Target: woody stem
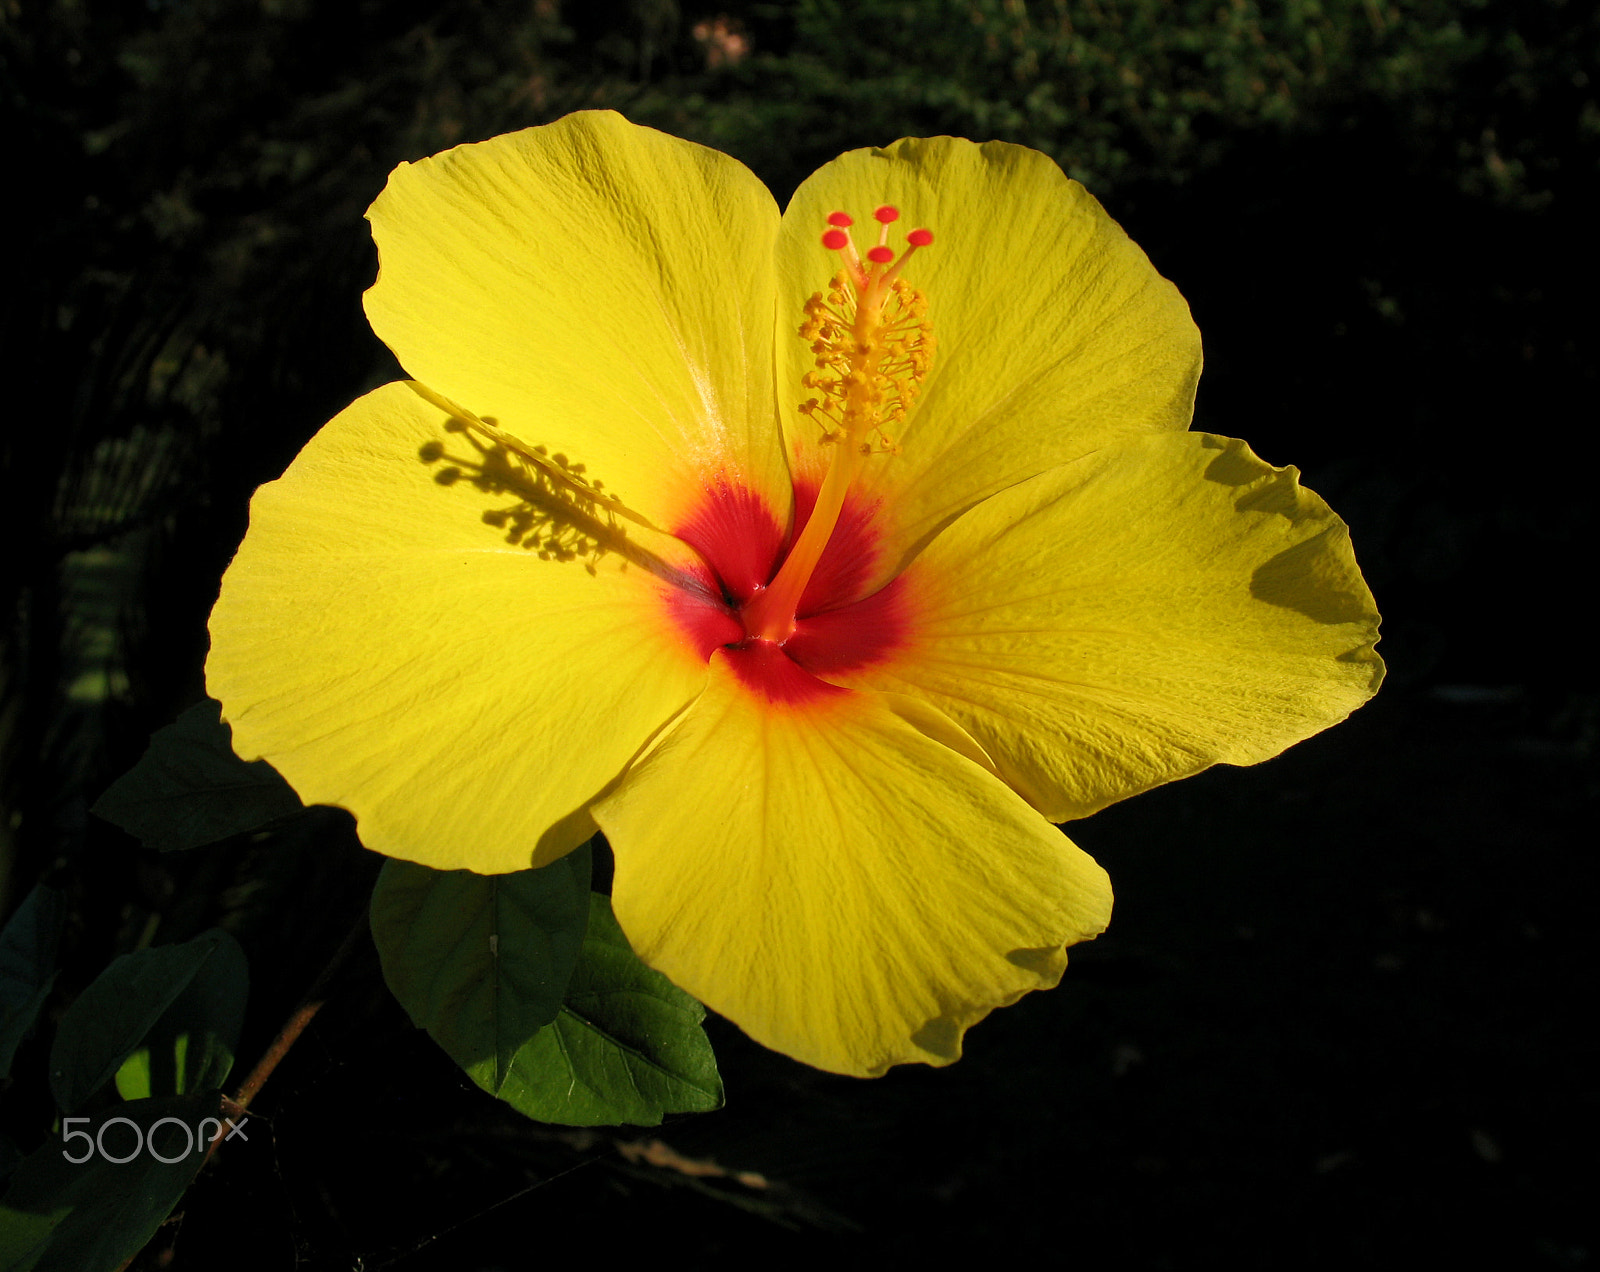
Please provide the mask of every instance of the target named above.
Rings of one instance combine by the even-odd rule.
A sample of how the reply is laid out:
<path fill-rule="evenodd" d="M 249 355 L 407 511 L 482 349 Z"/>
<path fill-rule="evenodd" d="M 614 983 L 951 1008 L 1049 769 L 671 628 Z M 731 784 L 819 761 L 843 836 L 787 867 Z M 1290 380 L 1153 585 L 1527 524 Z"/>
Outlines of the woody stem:
<path fill-rule="evenodd" d="M 302 1001 L 285 1023 L 272 1043 L 231 1099 L 223 1096 L 223 1108 L 228 1119 L 242 1115 L 250 1103 L 326 1001 L 326 988 L 370 924 L 364 913 L 347 933 L 335 953 L 319 974 Z M 205 1157 L 208 1163 L 232 1128 L 225 1119 L 210 1143 Z"/>

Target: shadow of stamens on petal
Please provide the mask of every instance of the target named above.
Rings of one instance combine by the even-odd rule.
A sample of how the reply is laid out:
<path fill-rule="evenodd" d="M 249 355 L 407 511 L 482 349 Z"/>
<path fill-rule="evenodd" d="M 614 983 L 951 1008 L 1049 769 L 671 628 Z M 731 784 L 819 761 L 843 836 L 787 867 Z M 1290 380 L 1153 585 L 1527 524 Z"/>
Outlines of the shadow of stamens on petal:
<path fill-rule="evenodd" d="M 632 538 L 627 523 L 652 530 L 651 524 L 587 476 L 585 466 L 543 446 L 531 446 L 501 431 L 494 417 L 479 417 L 413 384 L 419 394 L 448 412 L 441 425 L 443 437 L 425 442 L 418 450 L 419 461 L 435 469 L 434 480 L 440 487 L 467 487 L 499 501 L 480 512 L 481 522 L 509 544 L 522 547 L 543 561 L 562 563 L 581 562 L 592 575 L 601 560 L 612 553 L 622 558 L 622 568 L 634 564 L 677 586 L 700 590 L 704 586 Z"/>
<path fill-rule="evenodd" d="M 584 476 L 583 465 L 571 465 L 563 455 L 550 456 L 544 447 L 525 448 L 487 431 L 496 425 L 490 418 L 472 424 L 450 417 L 443 425 L 445 432 L 459 435 L 461 441 L 452 452 L 449 440 L 428 441 L 418 451 L 422 463 L 438 466 L 434 474 L 437 484 L 448 487 L 464 483 L 487 495 L 512 501 L 487 508 L 480 514 L 484 524 L 500 532 L 505 542 L 534 552 L 542 560 L 565 562 L 582 560 L 591 569 L 607 553 L 618 550 L 627 536 L 618 515 L 620 505 Z"/>

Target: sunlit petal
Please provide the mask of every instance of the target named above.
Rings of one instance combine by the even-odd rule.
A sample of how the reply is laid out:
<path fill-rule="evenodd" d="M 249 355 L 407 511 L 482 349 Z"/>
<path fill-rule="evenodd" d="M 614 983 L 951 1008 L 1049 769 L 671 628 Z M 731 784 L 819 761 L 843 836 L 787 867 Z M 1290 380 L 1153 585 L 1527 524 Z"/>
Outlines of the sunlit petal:
<path fill-rule="evenodd" d="M 828 214 L 837 209 L 855 215 L 862 244 L 876 239 L 875 205 L 895 205 L 902 218 L 891 227 L 890 245 L 900 250 L 911 227 L 931 227 L 935 240 L 906 263 L 902 277 L 926 293 L 937 349 L 920 397 L 899 432 L 900 454 L 874 457 L 862 481 L 862 498 L 880 498 L 890 544 L 878 582 L 936 529 L 985 496 L 1130 435 L 1187 428 L 1200 368 L 1200 340 L 1183 299 L 1088 193 L 1044 155 L 1020 146 L 945 138 L 903 140 L 885 149 L 855 150 L 826 165 L 803 184 L 786 210 L 778 246 L 780 310 L 795 315 L 838 265 L 818 240 Z M 812 355 L 798 337 L 779 332 L 780 408 L 802 469 L 820 464 L 817 425 L 793 412 Z"/>
<path fill-rule="evenodd" d="M 901 1062 L 947 1063 L 959 1056 L 963 1031 L 991 1010 L 1060 979 L 1066 945 L 1098 934 L 1108 921 L 1111 891 L 1102 870 L 988 771 L 972 742 L 926 706 L 882 696 L 827 690 L 790 665 L 745 679 L 731 665 L 744 652 L 716 653 L 707 690 L 666 737 L 594 811 L 616 854 L 613 907 L 640 957 L 765 1044 L 826 1070 L 869 1076 Z M 771 701 L 751 685 L 786 686 L 793 700 Z"/>
<path fill-rule="evenodd" d="M 582 112 L 553 124 L 458 148 L 396 169 L 369 214 L 379 251 L 380 275 L 365 301 L 371 323 L 411 375 L 478 416 L 492 416 L 519 438 L 571 458 L 658 526 L 675 525 L 692 485 L 719 469 L 787 513 L 790 494 L 774 418 L 772 359 L 774 275 L 772 252 L 779 216 L 770 194 L 748 170 L 723 154 L 629 123 L 611 112 Z"/>
<path fill-rule="evenodd" d="M 391 384 L 359 400 L 318 433 L 283 476 L 255 494 L 250 526 L 212 615 L 207 688 L 221 702 L 239 755 L 270 760 L 308 803 L 334 803 L 355 813 L 363 842 L 375 851 L 441 868 L 495 873 L 526 868 L 569 850 L 593 832 L 584 808 L 704 682 L 705 663 L 662 618 L 664 581 L 684 552 L 675 541 L 625 522 L 614 528 L 599 505 L 496 468 L 462 432 L 445 432 L 446 415 L 404 384 Z"/>
<path fill-rule="evenodd" d="M 1003 778 L 1055 822 L 1083 816 L 1110 802 L 1219 763 L 1254 764 L 1342 719 L 1376 692 L 1383 666 L 1373 649 L 1379 616 L 1354 560 L 1346 526 L 1291 468 L 1273 469 L 1236 440 L 1186 432 L 1124 441 L 994 496 L 940 533 L 900 581 L 913 611 L 908 646 L 885 664 L 833 680 L 916 695 L 944 710 L 986 748 Z"/>

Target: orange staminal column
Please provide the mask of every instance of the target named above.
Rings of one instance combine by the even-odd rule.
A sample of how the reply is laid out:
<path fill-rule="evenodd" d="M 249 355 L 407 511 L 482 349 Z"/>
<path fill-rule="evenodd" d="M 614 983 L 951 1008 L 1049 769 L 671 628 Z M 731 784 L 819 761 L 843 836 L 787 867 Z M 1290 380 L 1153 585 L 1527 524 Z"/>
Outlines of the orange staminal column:
<path fill-rule="evenodd" d="M 859 255 L 848 231 L 853 221 L 844 211 L 831 213 L 821 244 L 840 254 L 842 266 L 826 291 L 808 299 L 799 335 L 810 343 L 817 369 L 802 378 L 803 387 L 820 391 L 799 408 L 822 426 L 822 440 L 835 447 L 810 517 L 773 581 L 744 607 L 742 617 L 748 637 L 782 644 L 794 631 L 799 602 L 836 526 L 848 492 L 871 456 L 897 453 L 899 446 L 888 430 L 905 418 L 928 371 L 934 346 L 925 296 L 899 277 L 913 252 L 932 243 L 931 230 L 913 229 L 899 258 L 887 244 L 888 226 L 899 218 L 898 209 L 885 204 L 873 212 L 881 227 L 878 244 Z"/>

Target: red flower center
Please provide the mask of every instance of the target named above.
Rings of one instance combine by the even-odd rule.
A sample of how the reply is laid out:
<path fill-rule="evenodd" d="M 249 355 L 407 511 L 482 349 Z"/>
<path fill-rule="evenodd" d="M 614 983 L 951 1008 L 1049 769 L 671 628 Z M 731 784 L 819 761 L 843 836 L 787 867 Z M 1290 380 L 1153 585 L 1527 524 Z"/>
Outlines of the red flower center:
<path fill-rule="evenodd" d="M 787 536 L 767 503 L 749 489 L 719 478 L 707 486 L 698 507 L 673 532 L 699 552 L 707 565 L 701 576 L 706 595 L 675 589 L 669 602 L 672 618 L 703 658 L 722 647 L 741 682 L 773 703 L 799 703 L 842 692 L 826 678 L 881 662 L 906 642 L 909 608 L 901 577 L 865 596 L 880 554 L 881 535 L 874 518 L 875 506 L 847 496 L 835 527 L 796 607 L 794 629 L 784 641 L 773 641 L 751 634 L 744 619 L 745 608 L 771 581 L 811 515 L 818 489 L 815 483 L 796 484 L 794 525 Z"/>

